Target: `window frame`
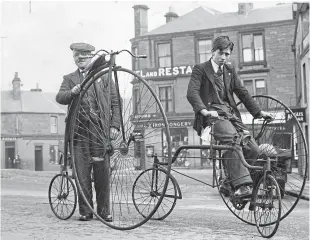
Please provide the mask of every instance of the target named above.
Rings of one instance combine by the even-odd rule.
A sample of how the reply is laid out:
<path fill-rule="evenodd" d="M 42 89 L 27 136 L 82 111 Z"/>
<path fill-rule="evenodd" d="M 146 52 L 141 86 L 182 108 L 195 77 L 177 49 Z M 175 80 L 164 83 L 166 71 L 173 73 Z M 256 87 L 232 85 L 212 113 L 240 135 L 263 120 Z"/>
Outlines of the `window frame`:
<path fill-rule="evenodd" d="M 175 108 L 174 103 L 175 105 L 174 96 L 174 89 L 173 85 L 169 84 L 164 84 L 166 85 L 158 85 L 157 88 L 158 96 L 159 100 L 161 103 L 163 107 L 163 110 L 166 112 L 164 113 L 170 114 L 168 113 L 173 113 L 175 112 Z M 166 111 L 166 109 L 160 97 L 160 88 L 166 88 L 166 89 L 170 87 L 171 89 L 171 103 L 172 101 L 171 108 L 172 108 L 171 111 Z M 169 99 L 167 101 L 167 99 L 164 101 L 168 103 Z M 167 95 L 167 90 L 165 94 Z"/>
<path fill-rule="evenodd" d="M 200 37 L 196 39 L 196 63 L 203 63 L 201 62 L 200 61 L 200 56 L 201 54 L 199 50 L 199 42 L 202 41 L 211 41 L 211 49 L 210 54 L 211 52 L 211 58 L 212 56 L 212 38 L 210 37 Z M 208 61 L 209 61 L 209 59 L 205 60 Z"/>
<path fill-rule="evenodd" d="M 264 30 L 256 30 L 252 31 L 247 31 L 239 32 L 239 49 L 240 56 L 239 63 L 240 67 L 244 66 L 257 65 L 262 65 L 267 66 L 266 53 L 265 33 Z M 252 60 L 247 62 L 244 61 L 243 48 L 243 44 L 242 37 L 245 35 L 250 35 L 251 37 L 251 48 Z M 256 61 L 255 58 L 254 38 L 255 35 L 260 35 L 262 36 L 263 54 L 264 58 L 265 59 Z"/>
<path fill-rule="evenodd" d="M 55 144 L 50 144 L 49 147 L 49 165 L 55 165 L 60 164 L 60 156 L 59 145 Z M 51 157 L 50 153 L 51 155 L 51 149 L 52 147 L 55 152 L 56 150 L 55 155 L 55 162 L 51 162 L 52 157 Z"/>
<path fill-rule="evenodd" d="M 303 97 L 304 101 L 303 99 L 304 104 L 307 104 L 308 101 L 307 100 L 308 96 L 307 81 L 306 63 L 303 63 L 301 68 L 302 70 L 302 75 L 301 73 L 302 78 L 303 84 L 302 84 L 304 89 L 303 90 L 303 94 L 302 92 Z"/>
<path fill-rule="evenodd" d="M 267 77 L 265 76 L 248 76 L 250 77 L 245 77 L 240 81 L 242 81 L 242 85 L 245 87 L 244 83 L 245 81 L 250 82 L 250 81 L 252 82 L 252 86 L 253 94 L 249 94 L 252 96 L 257 95 L 268 95 L 267 81 Z M 263 79 L 265 86 L 265 93 L 261 94 L 257 94 L 256 82 L 258 81 L 262 81 Z M 241 102 L 240 109 L 242 111 L 246 110 L 245 106 Z M 237 102 L 240 101 L 239 98 Z"/>
<path fill-rule="evenodd" d="M 243 87 L 244 85 L 245 80 L 247 82 L 248 82 L 252 81 L 253 95 L 251 96 L 257 95 L 256 88 L 257 90 L 256 86 L 256 82 L 258 81 L 262 81 L 263 79 L 265 86 L 265 93 L 263 95 L 267 94 L 267 91 L 266 78 L 262 77 L 255 77 L 251 78 L 246 78 L 242 80 Z"/>
<path fill-rule="evenodd" d="M 52 115 L 51 117 L 50 115 L 50 133 L 53 134 L 58 134 L 58 116 L 56 116 Z M 55 132 L 53 132 L 52 118 L 53 119 L 57 120 L 54 122 L 56 123 L 55 126 Z"/>
<path fill-rule="evenodd" d="M 140 100 L 138 99 L 140 96 L 140 92 L 138 87 L 134 87 L 136 88 L 133 88 L 133 92 L 134 102 L 133 100 L 134 106 L 133 105 L 134 109 L 134 115 L 138 115 L 141 114 L 141 103 L 136 106 L 137 102 L 136 104 L 136 100 Z M 138 92 L 138 96 L 134 93 Z M 137 98 L 135 97 L 136 95 L 137 97 Z M 135 111 L 138 110 L 137 112 Z"/>
<path fill-rule="evenodd" d="M 156 45 L 155 49 L 156 63 L 156 67 L 159 68 L 164 68 L 171 67 L 172 69 L 173 65 L 173 56 L 172 41 L 170 40 L 167 40 L 163 41 L 159 41 L 155 42 L 155 47 Z M 170 66 L 161 67 L 159 63 L 159 45 L 162 44 L 169 44 L 170 46 Z"/>

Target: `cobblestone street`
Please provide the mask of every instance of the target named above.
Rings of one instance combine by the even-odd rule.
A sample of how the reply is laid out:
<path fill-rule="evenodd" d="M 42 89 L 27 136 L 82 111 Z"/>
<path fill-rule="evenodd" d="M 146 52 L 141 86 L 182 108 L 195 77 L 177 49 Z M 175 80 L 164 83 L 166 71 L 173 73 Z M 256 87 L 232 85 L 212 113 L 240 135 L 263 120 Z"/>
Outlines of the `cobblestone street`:
<path fill-rule="evenodd" d="M 188 239 L 195 240 L 206 239 L 210 240 L 215 239 L 235 239 L 239 240 L 256 239 L 262 239 L 255 227 L 243 223 L 230 213 L 218 195 L 216 190 L 180 176 L 175 175 L 180 185 L 183 195 L 183 199 L 179 200 L 171 215 L 165 221 L 149 221 L 139 228 L 128 231 L 120 231 L 111 229 L 97 220 L 86 222 L 77 221 L 78 210 L 71 219 L 65 221 L 59 220 L 54 216 L 48 203 L 47 195 L 49 182 L 56 173 L 50 172 L 41 172 L 2 170 L 1 183 L 1 236 L 3 240 L 10 239 L 120 239 Z M 292 239 L 304 240 L 309 239 L 309 202 L 301 201 L 291 214 L 281 222 L 277 233 L 273 239 L 285 240 Z M 196 177 L 205 178 L 205 170 L 189 170 L 189 173 L 193 172 Z"/>

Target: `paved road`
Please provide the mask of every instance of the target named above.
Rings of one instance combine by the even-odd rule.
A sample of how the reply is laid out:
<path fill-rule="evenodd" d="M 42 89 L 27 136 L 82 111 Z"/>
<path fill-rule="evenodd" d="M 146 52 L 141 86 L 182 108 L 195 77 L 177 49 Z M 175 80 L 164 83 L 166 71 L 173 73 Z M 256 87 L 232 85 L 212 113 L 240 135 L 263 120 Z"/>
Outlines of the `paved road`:
<path fill-rule="evenodd" d="M 215 239 L 223 240 L 230 239 L 242 240 L 255 239 L 263 239 L 259 234 L 254 226 L 247 225 L 239 220 L 229 212 L 217 194 L 216 190 L 176 174 L 177 179 L 181 186 L 183 199 L 178 201 L 176 207 L 168 218 L 163 221 L 149 221 L 139 228 L 128 231 L 117 231 L 106 226 L 97 220 L 86 222 L 77 221 L 77 211 L 71 219 L 64 221 L 57 219 L 50 210 L 47 199 L 47 191 L 49 182 L 55 173 L 49 172 L 36 172 L 12 170 L 1 170 L 1 239 L 69 239 L 124 239 L 128 240 L 141 239 L 153 240 L 164 239 L 210 240 Z M 303 240 L 309 239 L 309 202 L 302 201 L 293 212 L 281 222 L 278 232 L 272 239 L 281 240 Z M 202 171 L 191 171 L 192 176 L 208 180 L 212 179 Z"/>

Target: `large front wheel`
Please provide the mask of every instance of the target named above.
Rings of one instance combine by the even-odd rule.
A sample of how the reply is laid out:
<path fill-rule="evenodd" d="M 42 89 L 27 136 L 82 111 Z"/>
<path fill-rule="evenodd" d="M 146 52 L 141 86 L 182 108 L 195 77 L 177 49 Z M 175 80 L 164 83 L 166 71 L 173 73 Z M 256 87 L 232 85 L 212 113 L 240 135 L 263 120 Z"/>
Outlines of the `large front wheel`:
<path fill-rule="evenodd" d="M 167 168 L 162 188 L 163 194 L 166 191 L 169 179 L 171 161 L 170 136 L 167 119 L 163 108 L 154 91 L 149 84 L 138 75 L 129 70 L 121 68 L 115 68 L 111 73 L 112 80 L 108 81 L 108 70 L 100 72 L 86 84 L 78 98 L 74 101 L 70 114 L 70 139 L 73 168 L 76 173 L 76 181 L 79 191 L 81 213 L 88 207 L 97 218 L 105 224 L 113 228 L 125 230 L 136 228 L 149 220 L 156 211 L 164 198 L 164 194 L 158 197 L 157 201 L 145 216 L 141 215 L 134 205 L 132 194 L 134 183 L 141 171 L 152 164 L 152 155 L 162 156 L 165 148 L 168 157 L 166 158 Z M 110 131 L 111 127 L 119 129 L 119 134 L 115 140 L 110 140 Z M 93 169 L 94 182 L 92 184 L 90 174 Z M 112 218 L 112 222 L 107 218 L 109 214 Z M 84 207 L 82 200 L 86 203 Z"/>

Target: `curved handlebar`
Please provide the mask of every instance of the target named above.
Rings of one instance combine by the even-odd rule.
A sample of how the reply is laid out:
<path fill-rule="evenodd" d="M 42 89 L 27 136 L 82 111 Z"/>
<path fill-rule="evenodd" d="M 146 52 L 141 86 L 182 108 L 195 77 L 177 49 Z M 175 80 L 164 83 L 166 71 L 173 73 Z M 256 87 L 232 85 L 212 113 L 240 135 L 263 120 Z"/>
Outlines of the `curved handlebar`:
<path fill-rule="evenodd" d="M 100 60 L 101 61 L 105 63 L 109 61 L 110 60 L 110 56 L 117 55 L 123 52 L 125 52 L 129 53 L 132 57 L 137 58 L 147 58 L 147 56 L 145 55 L 135 55 L 128 50 L 124 49 L 119 51 L 113 52 L 112 50 L 110 53 L 106 50 L 102 49 L 96 52 L 91 59 L 91 61 L 89 65 L 85 67 L 86 68 L 82 71 L 83 73 L 88 71 L 92 68 L 94 64 Z"/>

